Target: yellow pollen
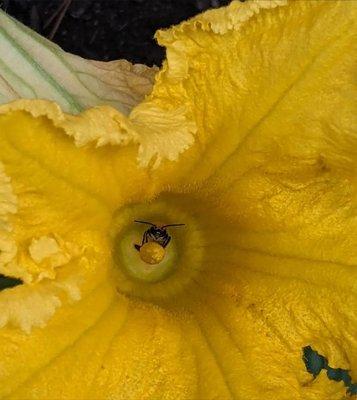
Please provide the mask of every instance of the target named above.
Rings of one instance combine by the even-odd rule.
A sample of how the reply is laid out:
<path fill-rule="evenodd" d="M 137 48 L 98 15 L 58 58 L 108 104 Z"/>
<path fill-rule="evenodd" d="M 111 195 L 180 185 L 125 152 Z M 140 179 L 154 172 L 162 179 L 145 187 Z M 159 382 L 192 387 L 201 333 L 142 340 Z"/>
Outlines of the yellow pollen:
<path fill-rule="evenodd" d="M 145 262 L 149 264 L 156 264 L 160 263 L 163 259 L 165 255 L 165 250 L 161 245 L 156 242 L 146 242 L 140 249 L 140 258 Z"/>

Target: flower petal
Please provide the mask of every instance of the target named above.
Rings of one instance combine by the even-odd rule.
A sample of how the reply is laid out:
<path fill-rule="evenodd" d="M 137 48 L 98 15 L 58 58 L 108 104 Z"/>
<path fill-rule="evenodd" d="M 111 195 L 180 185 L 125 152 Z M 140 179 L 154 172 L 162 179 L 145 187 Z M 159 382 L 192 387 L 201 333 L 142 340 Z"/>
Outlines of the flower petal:
<path fill-rule="evenodd" d="M 150 68 L 140 64 L 133 65 L 124 60 L 105 62 L 91 61 L 65 52 L 58 46 L 23 25 L 0 10 L 0 51 L 1 55 L 0 68 L 0 104 L 20 98 L 40 98 L 56 101 L 65 112 L 78 113 L 88 107 L 104 104 L 110 105 L 126 114 L 151 91 L 153 79 L 157 69 L 156 67 Z"/>
<path fill-rule="evenodd" d="M 221 265 L 219 253 L 210 263 L 204 276 L 198 281 L 197 298 L 193 306 L 195 317 L 212 350 L 215 354 L 233 398 L 259 399 L 263 393 L 272 393 L 275 399 L 308 399 L 343 398 L 346 392 L 344 385 L 323 378 L 324 372 L 315 382 L 307 372 L 302 359 L 302 348 L 307 345 L 320 349 L 334 367 L 356 371 L 357 350 L 356 335 L 356 297 L 353 293 L 333 292 L 328 288 L 289 278 L 283 278 L 272 275 L 257 273 L 247 261 L 248 257 L 235 258 L 235 261 Z M 272 262 L 267 259 L 260 262 Z"/>
<path fill-rule="evenodd" d="M 0 292 L 0 327 L 12 326 L 28 333 L 34 328 L 44 326 L 53 316 L 59 307 L 71 301 L 78 301 L 102 282 L 107 276 L 112 264 L 110 239 L 108 233 L 114 212 L 127 202 L 153 196 L 147 180 L 147 172 L 139 168 L 136 161 L 136 152 L 133 147 L 79 148 L 63 129 L 56 128 L 49 118 L 41 117 L 41 104 L 55 120 L 63 115 L 58 106 L 48 102 L 21 100 L 27 108 L 39 117 L 34 117 L 22 110 L 0 114 L 0 273 L 6 276 L 20 278 L 25 285 Z M 77 124 L 77 134 L 83 125 L 91 127 L 90 118 L 84 116 L 72 117 Z M 96 262 L 97 256 L 102 260 L 99 268 Z M 127 176 L 131 176 L 134 181 L 128 181 Z M 109 107 L 114 113 L 118 112 Z"/>
<path fill-rule="evenodd" d="M 209 202 L 223 218 L 235 223 L 237 234 L 229 243 L 247 250 L 258 251 L 287 258 L 295 257 L 301 268 L 288 273 L 306 274 L 312 279 L 323 279 L 318 271 L 323 271 L 330 263 L 332 274 L 323 275 L 329 283 L 353 286 L 352 269 L 357 263 L 356 235 L 357 231 L 357 136 L 355 130 L 355 25 L 357 9 L 355 1 L 248 2 L 243 4 L 233 1 L 229 7 L 206 13 L 169 30 L 158 32 L 159 42 L 167 46 L 168 59 L 148 101 L 156 103 L 186 104 L 189 118 L 197 125 L 196 142 L 177 162 L 190 171 L 189 178 L 170 185 L 171 191 L 196 192 L 198 183 L 202 188 L 194 197 Z"/>
<path fill-rule="evenodd" d="M 58 175 L 70 185 L 94 198 L 105 207 L 114 208 L 119 207 L 126 195 L 135 197 L 135 192 L 146 188 L 141 178 L 147 177 L 147 172 L 138 167 L 136 159 L 136 150 L 134 146 L 108 146 L 97 148 L 93 146 L 103 142 L 126 145 L 131 141 L 135 141 L 135 133 L 130 129 L 120 128 L 121 121 L 125 121 L 125 117 L 113 108 L 108 106 L 102 106 L 90 109 L 77 116 L 64 114 L 56 104 L 41 100 L 21 100 L 0 106 L 1 130 L 0 138 L 3 143 L 1 160 L 4 164 L 9 163 L 14 156 L 18 158 L 18 164 L 14 164 L 13 168 L 17 168 L 19 174 L 26 174 L 21 161 L 27 157 L 32 159 L 38 169 L 51 170 L 54 175 Z M 130 182 L 125 178 L 130 174 L 137 177 L 134 181 Z M 129 184 L 133 190 L 128 192 L 124 186 Z M 6 171 L 11 177 L 11 173 Z"/>
<path fill-rule="evenodd" d="M 119 295 L 112 305 L 114 281 L 97 286 L 96 279 L 87 279 L 81 299 L 71 307 L 63 307 L 48 321 L 45 329 L 35 328 L 27 342 L 24 332 L 4 330 L 1 359 L 5 377 L 0 386 L 0 395 L 16 398 L 46 398 L 55 393 L 64 398 L 86 398 L 93 394 L 95 398 L 237 398 L 259 400 L 268 396 L 277 399 L 341 399 L 347 391 L 342 382 L 331 381 L 322 373 L 314 380 L 306 370 L 302 356 L 302 348 L 309 345 L 328 358 L 330 367 L 350 369 L 352 378 L 356 379 L 356 301 L 353 266 L 355 262 L 355 152 L 347 144 L 355 144 L 355 136 L 351 132 L 351 60 L 346 54 L 351 45 L 350 31 L 355 10 L 350 2 L 291 2 L 287 6 L 274 8 L 283 2 L 252 1 L 206 14 L 167 32 L 168 62 L 160 74 L 152 96 L 135 108 L 128 119 L 109 117 L 106 132 L 115 119 L 120 121 L 120 135 L 128 131 L 134 143 L 140 124 L 151 148 L 142 159 L 146 165 L 154 157 L 173 160 L 185 149 L 177 162 L 164 161 L 156 171 L 139 173 L 132 164 L 136 148 L 105 146 L 94 151 L 90 142 L 113 141 L 118 132 L 111 136 L 98 134 L 96 128 L 85 147 L 73 149 L 72 137 L 65 136 L 67 117 L 36 118 L 37 124 L 61 124 L 56 133 L 39 133 L 59 174 L 71 165 L 70 179 L 86 176 L 84 188 L 104 200 L 108 209 L 127 201 L 141 201 L 141 215 L 163 216 L 154 208 L 162 207 L 164 215 L 187 216 L 188 229 L 177 235 L 180 247 L 191 263 L 157 284 L 128 281 L 126 296 Z M 123 191 L 109 195 L 105 185 L 95 181 L 88 166 L 92 161 L 97 175 L 101 164 L 106 177 L 106 163 L 120 155 L 131 164 L 127 170 L 124 162 L 117 168 L 150 187 L 144 190 L 123 178 L 119 182 Z M 90 269 L 99 282 L 105 280 L 110 266 L 108 244 L 100 230 L 95 237 L 94 222 L 81 218 L 81 225 L 86 227 L 94 264 Z M 49 255 L 52 262 L 56 247 L 50 239 L 40 237 L 33 244 L 33 255 L 47 243 L 39 256 Z M 0 221 L 5 226 L 12 222 L 13 196 L 19 190 L 10 191 L 5 177 L 3 184 L 7 194 L 8 213 Z M 167 146 L 170 128 L 183 139 L 176 148 Z M 67 158 L 56 164 L 53 134 Z M 163 190 L 178 192 L 148 203 L 144 201 Z M 4 171 L 11 176 L 17 169 L 5 158 Z M 177 282 L 177 275 L 187 271 L 188 279 Z M 15 343 L 12 348 L 23 350 L 10 355 L 8 342 Z M 31 360 L 30 345 L 41 356 Z M 96 122 L 86 119 L 84 127 L 96 127 Z M 72 134 L 78 144 L 87 136 Z M 22 136 L 11 127 L 12 134 L 18 142 Z M 333 113 L 335 105 L 344 107 L 340 114 Z M 157 129 L 162 140 L 150 139 Z M 25 144 L 35 142 L 27 132 Z M 103 210 L 101 226 L 108 226 Z M 103 256 L 104 272 L 97 266 Z M 85 115 L 97 115 L 95 108 Z M 70 263 L 61 270 L 65 276 Z M 187 145 L 194 136 L 195 145 Z"/>
<path fill-rule="evenodd" d="M 62 351 L 73 344 L 84 332 L 97 322 L 112 302 L 116 292 L 112 281 L 108 277 L 112 267 L 111 248 L 107 234 L 113 213 L 125 196 L 136 195 L 130 191 L 122 194 L 120 180 L 126 181 L 125 176 L 113 173 L 113 166 L 123 163 L 120 169 L 123 174 L 131 170 L 132 176 L 136 176 L 130 165 L 137 170 L 134 151 L 104 152 L 97 149 L 86 149 L 75 146 L 74 141 L 48 119 L 41 117 L 36 118 L 24 111 L 16 111 L 0 115 L 0 207 L 0 271 L 6 275 L 20 277 L 25 284 L 0 292 L 0 397 L 10 394 L 20 385 L 28 380 Z M 102 191 L 108 184 L 112 186 L 111 190 Z"/>
<path fill-rule="evenodd" d="M 30 335 L 13 327 L 5 327 L 0 330 L 0 352 L 1 358 L 0 397 L 8 396 L 25 382 L 35 380 L 36 375 L 41 369 L 46 370 L 51 361 L 63 353 L 90 330 L 92 326 L 99 322 L 113 301 L 114 291 L 110 284 L 102 283 L 95 289 L 84 294 L 81 300 L 69 305 L 65 303 L 65 298 L 60 298 L 66 305 L 61 307 L 47 324 L 45 328 L 33 329 Z M 117 308 L 119 315 L 125 315 L 125 304 L 121 309 Z"/>
<path fill-rule="evenodd" d="M 226 239 L 230 245 L 238 247 L 243 251 L 251 252 L 286 261 L 273 264 L 262 262 L 257 268 L 265 272 L 276 273 L 347 288 L 354 288 L 355 267 L 357 263 L 357 178 L 357 141 L 354 104 L 355 66 L 353 57 L 356 7 L 354 2 L 294 2 L 275 11 L 276 19 L 262 18 L 257 20 L 239 44 L 239 53 L 258 58 L 252 69 L 246 67 L 249 63 L 245 62 L 241 72 L 242 76 L 253 73 L 257 78 L 246 82 L 245 89 L 255 94 L 239 99 L 236 104 L 239 123 L 236 133 L 244 136 L 230 149 L 230 153 L 206 182 L 200 197 L 207 196 L 217 207 L 218 213 L 236 225 L 235 234 Z M 258 56 L 252 47 L 250 53 L 244 48 L 258 39 L 264 31 L 264 47 Z M 231 121 L 231 130 L 235 123 Z"/>
<path fill-rule="evenodd" d="M 293 157 L 297 154 L 306 158 L 328 151 L 330 155 L 334 154 L 337 167 L 345 162 L 338 154 L 341 148 L 354 154 L 351 145 L 355 143 L 351 131 L 351 111 L 353 96 L 353 59 L 350 55 L 354 48 L 354 25 L 356 9 L 354 1 L 249 1 L 245 3 L 234 1 L 227 7 L 205 13 L 168 30 L 160 31 L 156 34 L 159 43 L 166 46 L 167 59 L 157 78 L 153 91 L 144 102 L 139 105 L 138 110 L 168 108 L 175 109 L 184 108 L 186 120 L 194 125 L 195 146 L 191 146 L 181 157 L 181 164 L 191 163 L 190 181 L 199 181 L 215 173 L 220 166 L 226 166 L 222 174 L 229 170 L 231 180 L 236 177 L 235 171 L 229 169 L 232 158 L 246 159 L 254 166 L 271 153 L 261 149 L 266 145 L 275 146 L 274 150 Z M 344 134 L 337 138 L 335 132 L 343 129 Z M 342 114 L 334 112 L 337 106 Z"/>
<path fill-rule="evenodd" d="M 256 2 L 239 5 L 235 2 L 228 8 L 205 14 L 158 35 L 160 41 L 167 46 L 168 59 L 147 102 L 187 106 L 187 119 L 195 121 L 197 127 L 196 144 L 180 157 L 177 164 L 192 168 L 188 181 L 173 182 L 170 189 L 191 199 L 193 213 L 216 221 L 207 232 L 206 259 L 215 275 L 209 283 L 212 293 L 197 301 L 196 312 L 217 362 L 222 382 L 232 397 L 261 398 L 254 388 L 254 382 L 260 381 L 262 390 L 269 387 L 275 398 L 341 398 L 347 392 L 343 385 L 321 377 L 312 383 L 301 361 L 303 346 L 310 345 L 330 360 L 335 368 L 352 369 L 352 377 L 356 376 L 356 310 L 357 220 L 357 163 L 355 123 L 355 25 L 357 9 L 353 1 L 292 1 L 285 6 L 266 11 Z M 251 353 L 250 363 L 244 362 L 232 343 L 232 337 Z M 260 308 L 248 320 L 250 304 L 243 302 L 246 286 L 252 292 L 245 297 Z M 221 298 L 224 287 L 231 302 L 231 313 Z M 242 287 L 232 283 L 232 269 L 242 281 Z M 256 365 L 257 374 L 249 378 L 250 364 Z M 228 325 L 226 334 L 218 321 L 223 317 Z M 241 12 L 242 19 L 232 17 L 234 11 Z M 210 314 L 215 307 L 218 317 Z M 220 276 L 227 270 L 227 277 Z"/>

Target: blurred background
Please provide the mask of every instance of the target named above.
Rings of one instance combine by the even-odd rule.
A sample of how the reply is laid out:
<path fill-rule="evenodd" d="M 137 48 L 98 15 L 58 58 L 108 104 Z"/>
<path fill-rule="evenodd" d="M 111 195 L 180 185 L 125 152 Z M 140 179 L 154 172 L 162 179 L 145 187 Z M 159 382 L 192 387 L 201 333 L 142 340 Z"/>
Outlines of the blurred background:
<path fill-rule="evenodd" d="M 232 0 L 0 0 L 0 8 L 17 19 L 59 45 L 66 51 L 91 59 L 106 61 L 123 58 L 135 63 L 142 63 L 150 66 L 155 65 L 160 66 L 165 56 L 165 50 L 157 45 L 153 37 L 156 30 L 160 28 L 164 28 L 180 22 L 208 9 L 226 5 Z"/>

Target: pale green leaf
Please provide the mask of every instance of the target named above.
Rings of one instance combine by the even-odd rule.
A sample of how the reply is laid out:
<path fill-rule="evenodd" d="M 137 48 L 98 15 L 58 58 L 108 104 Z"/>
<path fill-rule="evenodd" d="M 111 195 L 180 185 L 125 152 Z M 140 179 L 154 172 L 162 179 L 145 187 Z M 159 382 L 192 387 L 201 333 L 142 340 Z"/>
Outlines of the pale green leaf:
<path fill-rule="evenodd" d="M 88 107 L 104 104 L 110 105 L 126 114 L 151 91 L 154 76 L 157 71 L 156 67 L 151 68 L 140 64 L 132 64 L 124 60 L 105 62 L 91 61 L 65 52 L 61 48 L 20 23 L 0 10 L 0 103 L 5 103 L 20 98 L 40 98 L 56 101 L 65 112 L 77 113 Z"/>

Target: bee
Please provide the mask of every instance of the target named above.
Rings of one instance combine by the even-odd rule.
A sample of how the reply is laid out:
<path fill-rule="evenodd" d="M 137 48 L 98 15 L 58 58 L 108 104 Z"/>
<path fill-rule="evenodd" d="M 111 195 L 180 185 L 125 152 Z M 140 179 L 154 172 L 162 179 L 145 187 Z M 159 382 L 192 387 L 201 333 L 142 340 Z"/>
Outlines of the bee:
<path fill-rule="evenodd" d="M 186 224 L 171 224 L 160 226 L 158 226 L 150 222 L 137 220 L 134 220 L 134 222 L 144 224 L 151 225 L 151 227 L 145 231 L 143 235 L 141 244 L 134 244 L 135 249 L 139 252 L 142 260 L 150 264 L 156 264 L 162 261 L 165 255 L 165 249 L 171 241 L 171 238 L 165 228 L 172 227 L 182 226 Z"/>

